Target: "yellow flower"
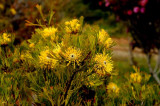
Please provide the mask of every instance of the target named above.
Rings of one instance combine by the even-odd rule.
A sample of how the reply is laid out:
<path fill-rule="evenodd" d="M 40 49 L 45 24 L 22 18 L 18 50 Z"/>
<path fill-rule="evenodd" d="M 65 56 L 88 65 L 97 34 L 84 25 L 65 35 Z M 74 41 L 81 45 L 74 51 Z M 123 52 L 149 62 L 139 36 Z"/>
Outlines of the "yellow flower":
<path fill-rule="evenodd" d="M 10 9 L 10 10 L 13 15 L 15 15 L 17 13 L 15 9 L 13 8 Z"/>
<path fill-rule="evenodd" d="M 67 61 L 68 61 L 70 62 L 66 65 L 69 65 L 71 62 L 74 63 L 74 67 L 75 69 L 75 64 L 76 62 L 78 66 L 80 61 L 80 60 L 82 53 L 81 55 L 81 50 L 74 47 L 70 47 L 65 51 L 64 56 Z"/>
<path fill-rule="evenodd" d="M 57 29 L 53 27 L 47 27 L 49 28 L 44 28 L 42 32 L 42 36 L 45 38 L 49 37 L 50 36 L 53 41 L 55 38 L 55 34 L 57 31 Z"/>
<path fill-rule="evenodd" d="M 99 43 L 103 44 L 105 41 L 109 36 L 109 35 L 103 28 L 100 32 L 99 30 L 98 39 Z"/>
<path fill-rule="evenodd" d="M 109 48 L 113 42 L 111 38 L 108 38 L 105 42 L 104 44 L 106 48 Z"/>
<path fill-rule="evenodd" d="M 50 50 L 44 50 L 46 51 L 41 51 L 40 54 L 39 58 L 39 62 L 42 68 L 54 68 L 57 62 L 58 61 L 53 58 L 49 57 L 50 52 L 48 51 Z"/>
<path fill-rule="evenodd" d="M 131 81 L 132 82 L 136 82 L 140 83 L 142 79 L 142 78 L 139 72 L 135 72 L 137 73 L 133 73 L 130 75 Z"/>
<path fill-rule="evenodd" d="M 28 47 L 32 48 L 36 45 L 33 43 L 32 43 L 28 45 L 30 46 Z"/>
<path fill-rule="evenodd" d="M 73 19 L 73 20 L 65 22 L 66 27 L 65 28 L 66 32 L 69 33 L 74 33 L 74 34 L 79 32 L 80 28 L 80 24 L 79 20 L 75 19 Z"/>
<path fill-rule="evenodd" d="M 24 56 L 23 53 L 20 57 L 21 60 L 24 60 Z"/>
<path fill-rule="evenodd" d="M 1 37 L 0 36 L 0 40 L 1 46 L 3 44 L 7 44 L 11 42 L 11 34 L 3 33 Z"/>
<path fill-rule="evenodd" d="M 104 75 L 108 73 L 111 73 L 113 66 L 111 59 L 111 56 L 110 58 L 107 54 L 106 56 L 103 52 L 103 54 L 97 54 L 94 59 L 95 63 L 94 68 L 97 74 L 102 75 Z"/>
<path fill-rule="evenodd" d="M 110 94 L 111 93 L 119 94 L 119 88 L 115 83 L 111 82 L 110 82 L 107 87 L 108 93 Z M 113 94 L 113 95 L 114 95 L 115 94 Z"/>

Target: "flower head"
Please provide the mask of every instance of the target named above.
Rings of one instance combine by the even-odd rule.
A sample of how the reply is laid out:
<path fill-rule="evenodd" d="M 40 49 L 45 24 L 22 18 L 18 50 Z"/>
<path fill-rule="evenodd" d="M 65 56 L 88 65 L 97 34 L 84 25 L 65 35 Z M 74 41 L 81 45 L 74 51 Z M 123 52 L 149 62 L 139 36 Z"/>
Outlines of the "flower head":
<path fill-rule="evenodd" d="M 101 44 L 108 49 L 112 44 L 113 42 L 108 33 L 103 29 L 99 31 L 98 38 L 98 43 Z"/>
<path fill-rule="evenodd" d="M 73 20 L 65 22 L 66 27 L 65 28 L 66 32 L 69 33 L 78 33 L 80 29 L 80 24 L 79 20 L 75 19 L 73 19 Z"/>
<path fill-rule="evenodd" d="M 41 52 L 40 51 L 39 62 L 41 66 L 41 67 L 46 68 L 54 68 L 57 61 L 58 60 L 56 60 L 53 58 L 49 57 L 50 52 L 48 51 L 50 50 L 46 50 Z"/>
<path fill-rule="evenodd" d="M 132 82 L 136 82 L 140 83 L 142 79 L 142 78 L 139 72 L 135 72 L 137 73 L 133 73 L 130 75 L 131 81 Z"/>
<path fill-rule="evenodd" d="M 100 32 L 99 30 L 98 39 L 99 43 L 101 43 L 105 42 L 105 41 L 109 36 L 109 35 L 103 28 Z"/>
<path fill-rule="evenodd" d="M 141 9 L 137 6 L 136 5 L 133 9 L 134 14 L 135 13 L 138 13 L 140 10 Z"/>
<path fill-rule="evenodd" d="M 55 38 L 55 34 L 57 31 L 57 29 L 53 27 L 47 27 L 49 28 L 44 28 L 42 32 L 42 36 L 45 38 L 49 37 L 50 36 L 53 41 Z"/>
<path fill-rule="evenodd" d="M 97 54 L 94 59 L 95 63 L 94 68 L 96 72 L 97 73 L 101 75 L 104 75 L 108 73 L 111 73 L 113 66 L 111 59 L 112 58 L 107 55 L 103 54 Z"/>
<path fill-rule="evenodd" d="M 108 92 L 109 94 L 112 93 L 119 94 L 119 88 L 115 83 L 111 82 L 110 82 L 107 87 Z"/>
<path fill-rule="evenodd" d="M 69 62 L 68 66 L 72 61 L 74 63 L 74 67 L 75 67 L 75 63 L 77 63 L 79 66 L 79 62 L 82 54 L 81 55 L 81 50 L 74 47 L 69 47 L 65 52 L 64 56 L 67 61 L 69 61 Z"/>
<path fill-rule="evenodd" d="M 2 45 L 3 44 L 7 44 L 11 42 L 11 34 L 3 33 L 1 37 L 0 35 L 0 44 Z"/>
<path fill-rule="evenodd" d="M 108 38 L 105 42 L 104 44 L 106 48 L 109 48 L 112 44 L 113 42 L 111 38 Z"/>

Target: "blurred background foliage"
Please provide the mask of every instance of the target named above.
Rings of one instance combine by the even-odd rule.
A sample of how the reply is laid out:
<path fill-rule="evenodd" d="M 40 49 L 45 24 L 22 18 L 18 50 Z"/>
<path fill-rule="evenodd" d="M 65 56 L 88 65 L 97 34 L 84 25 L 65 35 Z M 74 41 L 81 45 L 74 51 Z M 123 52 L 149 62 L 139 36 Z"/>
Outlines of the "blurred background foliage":
<path fill-rule="evenodd" d="M 37 3 L 38 4 L 42 5 L 42 9 L 44 14 L 46 15 L 50 12 L 48 11 L 53 11 L 55 12 L 54 16 L 55 18 L 54 22 L 59 22 L 63 20 L 63 19 L 72 18 L 83 16 L 86 18 L 84 18 L 85 22 L 92 24 L 96 24 L 100 25 L 101 28 L 105 28 L 110 34 L 111 32 L 111 36 L 121 36 L 117 33 L 124 33 L 120 35 L 126 36 L 126 29 L 122 22 L 118 23 L 114 14 L 108 11 L 103 11 L 100 7 L 99 5 L 93 6 L 98 3 L 93 4 L 92 2 L 87 2 L 84 0 L 36 0 L 11 0 L 5 1 L 7 0 L 2 0 L 0 3 L 0 28 L 1 32 L 5 32 L 6 31 L 16 33 L 16 36 L 21 38 L 20 39 L 26 38 L 30 38 L 31 32 L 32 31 L 33 31 L 35 27 L 26 27 L 25 24 L 25 20 L 28 20 L 36 24 L 36 20 L 40 17 L 35 7 Z"/>

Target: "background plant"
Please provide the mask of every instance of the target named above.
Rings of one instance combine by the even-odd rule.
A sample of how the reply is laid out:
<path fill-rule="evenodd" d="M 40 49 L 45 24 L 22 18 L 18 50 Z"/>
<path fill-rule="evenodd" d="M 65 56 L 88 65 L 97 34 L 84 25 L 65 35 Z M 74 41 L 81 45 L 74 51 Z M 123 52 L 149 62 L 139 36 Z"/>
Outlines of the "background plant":
<path fill-rule="evenodd" d="M 108 0 L 102 1 L 104 0 L 100 0 L 96 2 L 98 3 L 100 7 L 104 7 L 102 9 L 106 10 L 111 11 L 116 14 L 119 19 L 123 19 L 121 20 L 127 21 L 128 25 L 127 23 L 128 28 L 131 33 L 133 40 L 130 45 L 131 64 L 134 64 L 133 55 L 131 51 L 136 47 L 142 48 L 147 57 L 147 60 L 150 73 L 153 74 L 154 79 L 156 80 L 158 84 L 160 84 L 159 75 L 160 71 L 159 70 L 159 57 L 156 64 L 154 69 L 151 66 L 151 56 L 154 52 L 152 51 L 157 51 L 155 52 L 159 55 L 159 15 L 158 17 L 156 13 L 158 9 L 159 10 L 160 1 L 158 0 L 139 0 L 135 1 L 125 0 L 118 1 L 120 0 Z"/>

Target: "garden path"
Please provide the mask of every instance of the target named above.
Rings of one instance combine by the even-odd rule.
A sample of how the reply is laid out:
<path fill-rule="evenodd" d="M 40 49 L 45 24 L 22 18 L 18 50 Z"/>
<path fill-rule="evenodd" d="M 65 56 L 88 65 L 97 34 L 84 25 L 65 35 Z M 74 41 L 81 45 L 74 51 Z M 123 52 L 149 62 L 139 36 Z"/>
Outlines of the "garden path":
<path fill-rule="evenodd" d="M 126 38 L 123 37 L 121 38 L 112 38 L 115 43 L 116 41 L 116 44 L 113 48 L 113 59 L 120 60 L 125 59 L 129 59 L 129 55 L 130 57 L 129 52 L 129 43 L 131 40 L 131 38 L 129 37 L 124 37 Z M 146 56 L 142 51 L 142 49 L 136 47 L 133 52 L 134 57 L 137 58 L 145 58 L 146 60 Z M 153 59 L 155 60 L 157 58 L 157 54 L 153 54 Z"/>

